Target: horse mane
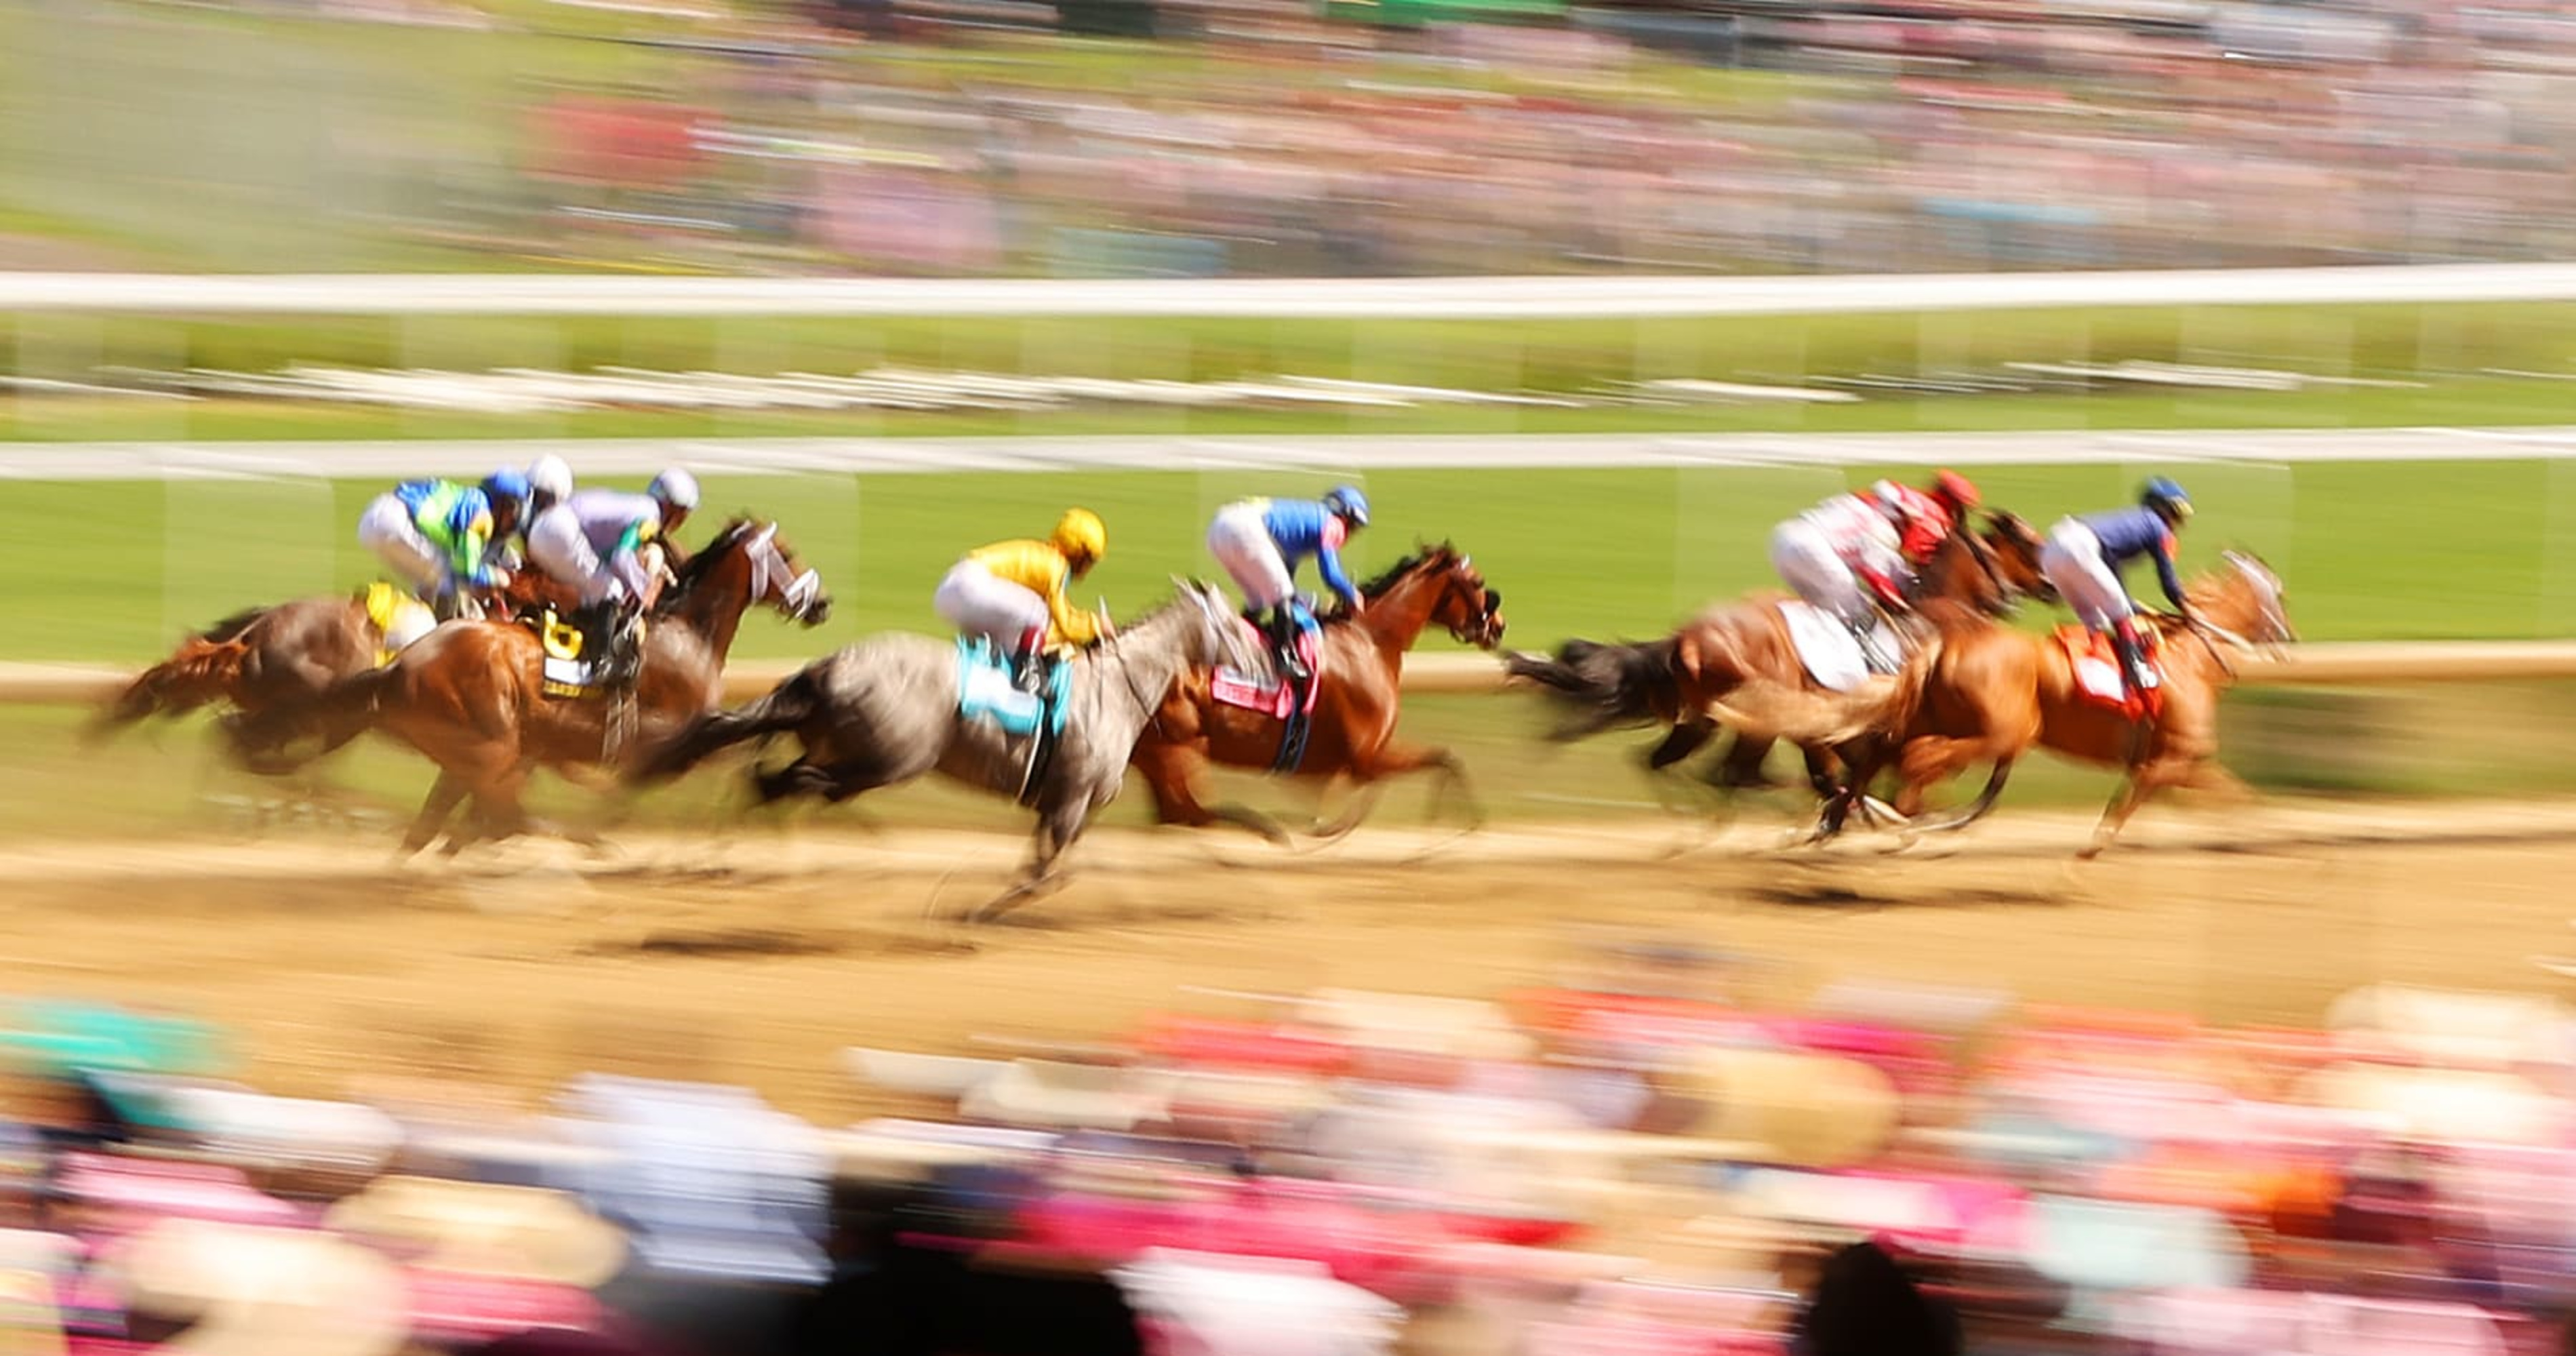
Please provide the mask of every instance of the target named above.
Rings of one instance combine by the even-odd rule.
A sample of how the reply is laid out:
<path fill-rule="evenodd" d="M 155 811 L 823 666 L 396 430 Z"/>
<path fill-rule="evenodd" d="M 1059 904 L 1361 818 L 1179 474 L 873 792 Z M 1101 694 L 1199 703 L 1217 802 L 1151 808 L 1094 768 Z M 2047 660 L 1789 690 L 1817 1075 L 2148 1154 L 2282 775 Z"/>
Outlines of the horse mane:
<path fill-rule="evenodd" d="M 682 557 L 674 567 L 675 583 L 663 595 L 656 611 L 668 611 L 705 580 L 715 561 L 723 557 L 746 535 L 761 524 L 748 513 L 729 518 L 705 548 Z M 665 550 L 675 555 L 681 554 L 675 544 L 664 542 Z"/>
<path fill-rule="evenodd" d="M 256 606 L 224 617 L 199 634 L 199 638 L 212 643 L 222 643 L 234 640 L 273 608 L 267 606 Z"/>
<path fill-rule="evenodd" d="M 1431 546 L 1418 544 L 1414 552 L 1403 557 L 1376 576 L 1360 585 L 1359 591 L 1364 597 L 1377 598 L 1409 574 L 1430 562 L 1455 558 L 1458 553 L 1451 542 L 1444 540 Z"/>

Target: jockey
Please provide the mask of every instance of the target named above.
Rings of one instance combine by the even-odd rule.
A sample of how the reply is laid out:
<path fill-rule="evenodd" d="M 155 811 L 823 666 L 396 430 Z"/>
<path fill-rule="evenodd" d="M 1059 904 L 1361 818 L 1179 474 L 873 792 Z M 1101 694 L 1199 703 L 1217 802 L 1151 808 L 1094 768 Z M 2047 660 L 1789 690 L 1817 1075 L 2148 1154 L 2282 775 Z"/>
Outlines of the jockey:
<path fill-rule="evenodd" d="M 1300 683 L 1312 677 L 1296 654 L 1296 635 L 1315 623 L 1307 603 L 1294 592 L 1295 566 L 1311 554 L 1324 582 L 1354 615 L 1364 610 L 1364 600 L 1344 569 L 1339 552 L 1351 532 L 1368 526 L 1371 510 L 1360 490 L 1347 484 L 1331 490 L 1320 501 L 1253 499 L 1231 503 L 1216 514 L 1207 539 L 1208 547 L 1245 593 L 1247 618 L 1264 627 L 1288 676 Z"/>
<path fill-rule="evenodd" d="M 2064 518 L 2055 525 L 2038 559 L 2039 567 L 2089 630 L 2110 633 L 2124 679 L 2132 693 L 2144 692 L 2144 649 L 2135 620 L 2136 605 L 2122 581 L 2121 567 L 2141 556 L 2152 556 L 2165 598 L 2188 620 L 2191 613 L 2175 566 L 2176 530 L 2193 515 L 2192 503 L 2180 485 L 2160 475 L 2145 482 L 2138 507 Z"/>
<path fill-rule="evenodd" d="M 527 475 L 531 491 L 532 522 L 534 514 L 540 514 L 569 498 L 574 488 L 572 473 L 564 458 L 548 453 L 530 465 Z"/>
<path fill-rule="evenodd" d="M 1041 689 L 1045 672 L 1040 660 L 1053 647 L 1094 645 L 1100 638 L 1101 626 L 1093 617 L 1072 607 L 1065 594 L 1070 583 L 1085 576 L 1106 554 L 1105 526 L 1094 512 L 1079 507 L 1066 510 L 1048 540 L 1014 539 L 971 550 L 949 570 L 933 595 L 937 613 L 966 635 L 984 638 L 1010 655 L 1015 683 L 1034 694 Z"/>
<path fill-rule="evenodd" d="M 1892 669 L 1893 659 L 1881 653 L 1873 637 L 1877 622 L 1874 604 L 1902 609 L 1905 583 L 1912 577 L 1897 530 L 1876 498 L 1847 492 L 1833 497 L 1775 527 L 1770 544 L 1771 562 L 1782 581 L 1802 600 L 1848 628 L 1872 669 Z"/>
<path fill-rule="evenodd" d="M 1937 473 L 1928 491 L 1885 478 L 1875 483 L 1868 492 L 1895 525 L 1899 533 L 1899 549 L 1909 566 L 1922 568 L 1953 532 L 1966 524 L 1968 514 L 1980 504 L 1981 495 L 1974 483 L 1959 473 L 1945 469 Z"/>
<path fill-rule="evenodd" d="M 508 571 L 492 559 L 494 543 L 520 526 L 529 492 L 525 475 L 505 467 L 474 486 L 436 479 L 406 481 L 374 500 L 360 518 L 358 537 L 443 621 L 461 615 L 465 591 L 497 589 L 508 581 Z"/>
<path fill-rule="evenodd" d="M 701 494 L 689 472 L 673 466 L 656 477 L 644 495 L 598 489 L 578 491 L 539 515 L 527 534 L 531 559 L 551 578 L 579 592 L 581 624 L 608 639 L 613 677 L 632 672 L 635 619 L 656 601 L 663 581 L 639 557 L 644 547 L 669 539 L 697 506 Z"/>

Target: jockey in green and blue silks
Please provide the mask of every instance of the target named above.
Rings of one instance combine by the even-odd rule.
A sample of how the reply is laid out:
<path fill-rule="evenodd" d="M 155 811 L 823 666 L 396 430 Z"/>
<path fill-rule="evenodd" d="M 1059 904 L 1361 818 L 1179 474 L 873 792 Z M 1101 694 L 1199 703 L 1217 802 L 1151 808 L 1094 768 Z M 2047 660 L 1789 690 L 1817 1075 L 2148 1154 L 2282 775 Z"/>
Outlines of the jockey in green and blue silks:
<path fill-rule="evenodd" d="M 1255 499 L 1237 502 L 1219 510 L 1210 529 L 1207 546 L 1246 594 L 1249 616 L 1266 617 L 1267 630 L 1284 658 L 1293 664 L 1296 631 L 1314 626 L 1312 614 L 1294 590 L 1295 566 L 1312 555 L 1325 584 L 1355 614 L 1364 609 L 1364 601 L 1339 557 L 1351 531 L 1367 526 L 1371 510 L 1358 488 L 1341 485 L 1318 501 Z"/>
<path fill-rule="evenodd" d="M 358 536 L 417 597 L 432 603 L 442 617 L 453 614 L 455 600 L 466 590 L 495 590 L 508 582 L 508 571 L 493 561 L 495 544 L 519 528 L 529 493 L 524 474 L 505 468 L 473 486 L 437 479 L 406 481 L 374 500 L 360 518 Z"/>

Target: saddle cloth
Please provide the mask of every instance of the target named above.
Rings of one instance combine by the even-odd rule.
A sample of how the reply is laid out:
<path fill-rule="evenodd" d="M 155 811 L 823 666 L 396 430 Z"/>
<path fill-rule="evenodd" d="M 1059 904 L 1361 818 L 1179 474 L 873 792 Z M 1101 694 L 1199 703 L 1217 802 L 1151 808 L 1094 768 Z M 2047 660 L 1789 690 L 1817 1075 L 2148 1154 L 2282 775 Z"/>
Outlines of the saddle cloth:
<path fill-rule="evenodd" d="M 1061 734 L 1068 714 L 1072 665 L 1056 663 L 1048 673 L 1044 698 L 1021 690 L 1013 683 L 1009 656 L 981 638 L 961 637 L 957 642 L 959 661 L 959 714 L 962 720 L 988 719 L 1012 736 L 1028 736 L 1044 727 L 1050 736 Z"/>
<path fill-rule="evenodd" d="M 1299 693 L 1286 681 L 1274 662 L 1264 673 L 1250 674 L 1220 664 L 1211 675 L 1211 696 L 1220 703 L 1253 711 L 1282 720 L 1300 709 Z M 1323 676 L 1323 661 L 1319 630 L 1300 629 L 1296 641 L 1297 654 L 1314 677 L 1304 686 L 1302 712 L 1311 715 Z M 1266 655 L 1271 649 L 1266 636 L 1255 635 Z"/>
<path fill-rule="evenodd" d="M 1802 601 L 1785 599 L 1778 606 L 1805 671 L 1821 686 L 1836 691 L 1852 691 L 1873 676 L 1858 640 L 1839 620 Z M 1903 655 L 1903 642 L 1892 626 L 1882 619 L 1875 622 L 1873 638 L 1887 656 Z"/>
<path fill-rule="evenodd" d="M 2130 700 L 2110 637 L 2076 625 L 2060 626 L 2054 633 L 2054 641 L 2066 651 L 2080 694 L 2095 704 L 2126 712 L 2130 709 Z M 2150 712 L 2160 706 L 2162 675 L 2156 633 L 2142 626 L 2140 633 L 2145 649 L 2141 677 L 2148 691 L 2139 694 Z"/>

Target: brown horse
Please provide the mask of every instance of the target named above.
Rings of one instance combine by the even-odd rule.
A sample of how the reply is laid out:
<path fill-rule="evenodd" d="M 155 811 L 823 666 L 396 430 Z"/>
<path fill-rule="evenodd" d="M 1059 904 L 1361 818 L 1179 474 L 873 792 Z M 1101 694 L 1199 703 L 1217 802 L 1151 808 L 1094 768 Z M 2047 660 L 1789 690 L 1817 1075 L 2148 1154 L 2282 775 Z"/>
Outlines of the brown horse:
<path fill-rule="evenodd" d="M 102 741 L 148 718 L 179 716 L 211 705 L 247 716 L 276 706 L 308 703 L 339 680 L 376 667 L 386 635 L 367 607 L 367 589 L 352 594 L 311 597 L 239 612 L 184 640 L 169 658 L 139 673 L 86 727 L 85 738 Z M 519 571 L 501 591 L 501 603 L 513 614 L 546 605 L 569 607 L 575 600 L 571 592 L 534 571 Z M 257 762 L 261 751 L 241 747 L 232 740 L 237 762 Z"/>
<path fill-rule="evenodd" d="M 1570 639 L 1552 657 L 1522 653 L 1507 657 L 1510 675 L 1533 682 L 1565 712 L 1551 738 L 1564 743 L 1615 727 L 1664 724 L 1669 732 L 1645 759 L 1649 773 L 1661 773 L 1700 751 L 1722 728 L 1709 707 L 1748 681 L 1763 680 L 1801 690 L 1823 692 L 1806 671 L 1780 607 L 1789 595 L 1763 590 L 1730 604 L 1713 607 L 1660 641 L 1620 645 Z M 1946 600 L 2000 616 L 2020 597 L 2054 598 L 2037 565 L 2039 540 L 2027 523 L 2012 514 L 1992 513 L 1986 533 L 1955 532 L 1946 538 L 1917 576 L 1913 590 L 1922 600 Z M 1770 786 L 1760 768 L 1775 740 L 1742 732 L 1713 781 L 1728 789 Z M 1824 745 L 1802 744 L 1810 783 L 1822 795 L 1840 790 L 1834 759 Z"/>
<path fill-rule="evenodd" d="M 1941 626 L 1937 639 L 1881 691 L 1819 696 L 1770 684 L 1718 702 L 1720 718 L 1769 729 L 1784 737 L 1876 751 L 1854 756 L 1864 765 L 1855 785 L 1892 765 L 1901 783 L 1893 805 L 1909 826 L 1927 832 L 1965 827 L 1993 808 L 2016 762 L 2036 744 L 2078 761 L 2126 771 L 2083 856 L 2096 856 L 2115 841 L 2128 819 L 2158 790 L 2180 786 L 2242 797 L 2251 793 L 2213 760 L 2217 751 L 2217 706 L 2235 671 L 2219 647 L 2273 646 L 2295 641 L 2280 580 L 2266 564 L 2246 553 L 2227 552 L 2221 567 L 2194 581 L 2187 594 L 2197 627 L 2173 615 L 2149 614 L 2160 647 L 2162 709 L 2142 729 L 2125 711 L 2086 694 L 2075 661 L 2055 637 L 2036 636 L 1955 612 L 1937 613 Z M 1991 775 L 1978 797 L 1964 809 L 1927 825 L 1911 825 L 1929 790 L 1978 762 L 1992 762 Z M 1840 831 L 1846 806 L 1828 805 L 1818 829 L 1819 839 Z"/>
<path fill-rule="evenodd" d="M 630 752 L 659 741 L 699 714 L 716 709 L 723 666 L 745 611 L 762 603 L 809 627 L 827 619 L 830 605 L 815 572 L 800 568 L 772 525 L 737 518 L 683 567 L 644 634 L 641 666 L 630 702 L 602 697 L 559 698 L 543 694 L 544 643 L 531 628 L 514 622 L 486 621 L 443 625 L 383 667 L 342 679 L 312 704 L 271 710 L 261 721 L 292 728 L 253 733 L 259 747 L 282 748 L 300 735 L 318 735 L 328 747 L 367 727 L 388 731 L 436 762 L 442 771 L 402 844 L 407 854 L 427 845 L 468 795 L 477 802 L 473 826 L 449 837 L 450 853 L 479 836 L 505 837 L 537 827 L 519 804 L 528 776 L 540 764 L 564 773 L 613 768 Z"/>
<path fill-rule="evenodd" d="M 1434 622 L 1460 641 L 1490 651 L 1505 632 L 1499 596 L 1466 557 L 1444 542 L 1407 558 L 1361 589 L 1367 604 L 1361 614 L 1325 617 L 1320 628 L 1320 665 L 1306 746 L 1296 776 L 1326 779 L 1346 775 L 1365 787 L 1404 773 L 1433 768 L 1443 774 L 1442 792 L 1454 789 L 1474 808 L 1462 766 L 1450 750 L 1397 741 L 1403 657 Z M 1205 807 L 1197 791 L 1208 763 L 1268 770 L 1279 751 L 1287 723 L 1276 714 L 1218 701 L 1213 694 L 1215 671 L 1201 667 L 1175 683 L 1137 744 L 1130 761 L 1151 787 L 1160 823 L 1199 827 L 1233 822 L 1284 844 L 1289 836 L 1266 817 L 1241 806 Z M 1339 824 L 1323 830 L 1328 836 L 1347 831 L 1367 809 L 1365 801 Z"/>

